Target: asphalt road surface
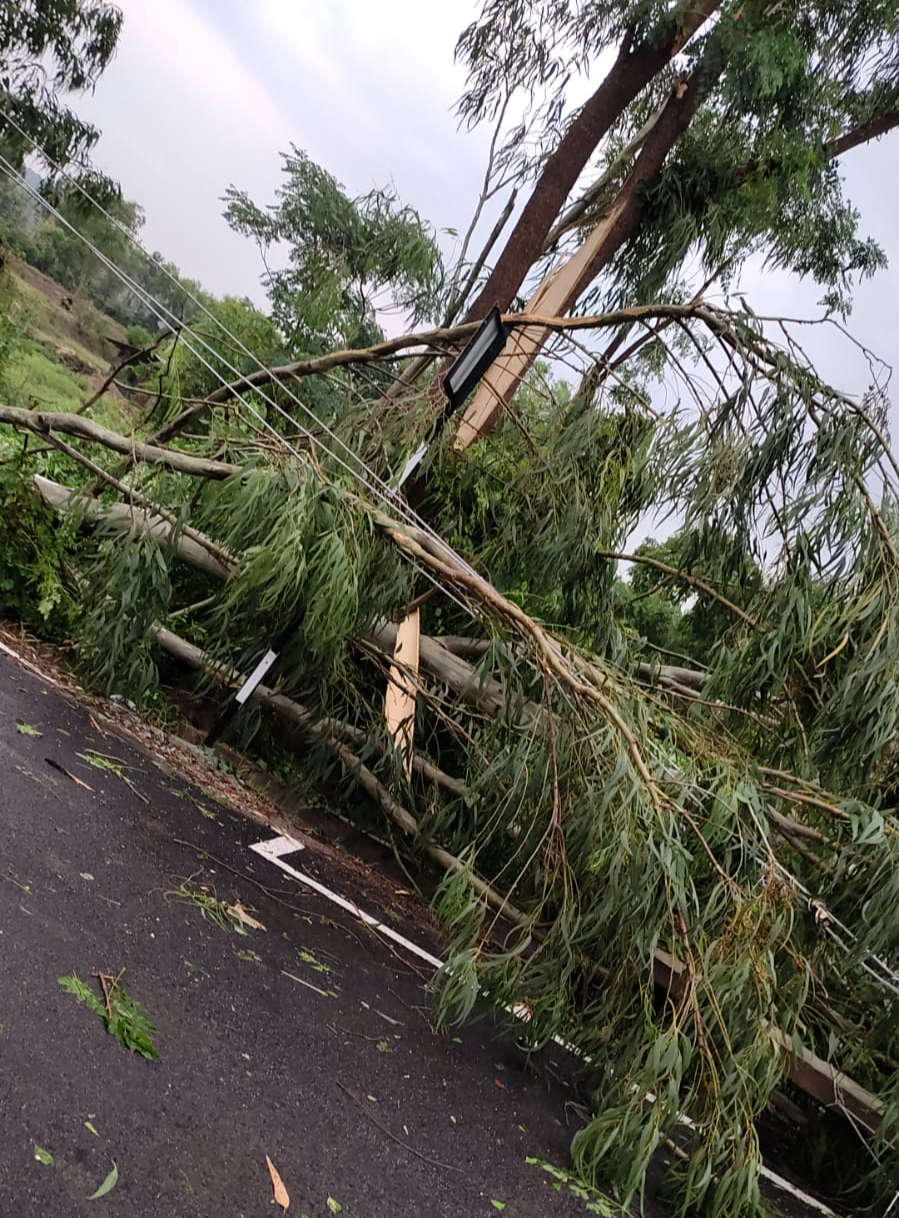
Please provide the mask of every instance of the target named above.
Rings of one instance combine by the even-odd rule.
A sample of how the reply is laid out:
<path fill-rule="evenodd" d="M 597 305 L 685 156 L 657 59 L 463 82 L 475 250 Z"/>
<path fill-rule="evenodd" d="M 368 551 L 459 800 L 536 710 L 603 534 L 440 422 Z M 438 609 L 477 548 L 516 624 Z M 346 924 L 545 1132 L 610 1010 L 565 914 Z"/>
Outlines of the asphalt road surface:
<path fill-rule="evenodd" d="M 94 1216 L 238 1218 L 278 1213 L 266 1160 L 269 1155 L 289 1192 L 291 1216 L 360 1218 L 457 1218 L 504 1213 L 515 1218 L 545 1218 L 586 1212 L 527 1156 L 565 1163 L 573 1117 L 565 1084 L 529 1070 L 518 1050 L 483 1021 L 456 1034 L 438 1034 L 429 1026 L 428 966 L 295 881 L 249 848 L 275 834 L 232 814 L 157 767 L 146 753 L 98 730 L 86 709 L 0 656 L 0 1214 L 12 1218 Z M 75 973 L 102 997 L 97 972 L 120 978 L 121 987 L 143 1004 L 156 1027 L 157 1062 L 138 1057 L 107 1033 L 99 1016 L 58 985 L 58 978 Z M 307 850 L 289 861 L 423 943 L 428 929 L 387 909 L 404 901 L 389 881 L 373 887 L 358 866 Z M 187 882 L 222 901 L 241 903 L 265 929 L 237 933 L 206 919 L 195 904 L 172 895 Z M 87 1200 L 116 1164 L 119 1181 L 101 1200 Z"/>
<path fill-rule="evenodd" d="M 431 965 L 403 943 L 440 955 L 439 935 L 419 900 L 400 886 L 405 882 L 314 840 L 280 861 L 307 881 L 305 885 L 257 849 L 280 835 L 228 810 L 139 748 L 108 732 L 83 703 L 0 653 L 0 1218 L 126 1215 L 130 1218 L 259 1218 L 276 1213 L 268 1156 L 290 1196 L 289 1216 L 364 1218 L 568 1218 L 588 1210 L 532 1158 L 565 1165 L 578 1111 L 562 1052 L 547 1054 L 536 1067 L 486 1019 L 451 1034 L 432 1028 Z M 155 1027 L 156 1062 L 132 1053 L 106 1030 L 101 1017 L 58 984 L 74 973 L 103 1001 L 101 973 L 143 1005 Z M 207 917 L 188 892 L 241 908 L 260 927 Z M 775 1190 L 770 1196 L 789 1215 L 818 1214 Z M 89 1199 L 116 1165 L 117 1183 L 100 1199 Z M 372 930 L 357 917 L 361 908 L 391 930 Z M 648 1201 L 647 1218 L 664 1212 Z"/>

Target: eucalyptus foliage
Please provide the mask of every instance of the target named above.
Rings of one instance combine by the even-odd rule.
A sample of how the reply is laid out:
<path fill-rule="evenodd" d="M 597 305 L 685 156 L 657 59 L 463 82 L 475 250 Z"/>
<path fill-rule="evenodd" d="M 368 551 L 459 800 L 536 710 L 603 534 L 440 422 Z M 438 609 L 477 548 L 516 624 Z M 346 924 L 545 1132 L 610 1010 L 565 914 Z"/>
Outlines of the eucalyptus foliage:
<path fill-rule="evenodd" d="M 117 6 L 96 0 L 21 0 L 3 5 L 0 11 L 0 103 L 10 112 L 16 125 L 26 131 L 24 138 L 15 127 L 0 116 L 0 144 L 5 155 L 19 165 L 31 148 L 29 138 L 46 150 L 52 160 L 63 165 L 83 157 L 95 143 L 100 133 L 90 124 L 78 118 L 63 99 L 66 94 L 89 92 L 113 57 L 122 24 L 122 12 Z"/>
<path fill-rule="evenodd" d="M 847 197 L 834 159 L 858 142 L 899 122 L 899 10 L 894 0 L 862 0 L 770 3 L 766 0 L 729 0 L 709 7 L 711 14 L 685 48 L 657 73 L 633 103 L 621 108 L 594 153 L 593 177 L 602 185 L 573 226 L 575 234 L 597 223 L 625 181 L 650 124 L 656 123 L 669 96 L 696 80 L 699 104 L 685 131 L 673 140 L 661 171 L 641 190 L 641 227 L 598 285 L 605 300 L 651 300 L 679 281 L 687 254 L 696 254 L 706 273 L 733 275 L 751 253 L 817 280 L 833 307 L 848 308 L 851 284 L 884 263 L 880 247 L 859 233 L 859 215 Z M 469 68 L 468 86 L 459 108 L 468 125 L 495 119 L 507 96 L 524 105 L 524 121 L 505 128 L 498 158 L 520 179 L 541 178 L 547 154 L 582 113 L 570 96 L 589 73 L 593 80 L 599 55 L 615 46 L 621 55 L 663 43 L 691 6 L 662 0 L 619 0 L 575 4 L 565 0 L 485 0 L 478 18 L 463 32 L 456 52 Z"/>
<path fill-rule="evenodd" d="M 266 260 L 265 281 L 271 299 L 273 319 L 296 352 L 318 353 L 336 346 L 366 346 L 380 335 L 378 314 L 391 311 L 421 319 L 434 317 L 442 284 L 441 260 L 430 228 L 412 207 L 401 203 L 392 187 L 374 190 L 358 198 L 350 198 L 334 177 L 295 146 L 282 156 L 283 184 L 278 188 L 276 204 L 263 208 L 251 201 L 247 194 L 231 186 L 226 195 L 226 218 L 235 230 L 257 241 Z M 280 268 L 281 247 L 287 250 L 288 264 Z"/>
<path fill-rule="evenodd" d="M 554 326 L 553 364 L 533 367 L 492 435 L 460 453 L 432 428 L 442 395 L 436 374 L 382 396 L 403 362 L 346 356 L 316 376 L 298 363 L 267 382 L 219 389 L 186 430 L 165 433 L 177 452 L 229 463 L 180 473 L 101 452 L 96 462 L 173 526 L 163 542 L 93 533 L 78 559 L 83 598 L 82 658 L 105 687 L 152 698 L 161 674 L 152 632 L 165 625 L 197 642 L 225 673 L 247 672 L 277 633 L 292 628 L 278 671 L 281 692 L 302 702 L 318 723 L 309 769 L 359 778 L 412 850 L 453 852 L 436 898 L 455 945 L 439 983 L 442 1018 L 464 1020 L 489 1004 L 536 1053 L 560 1036 L 578 1051 L 593 1104 L 572 1145 L 578 1171 L 613 1186 L 623 1205 L 641 1200 L 650 1167 L 675 1144 L 662 1182 L 677 1215 L 762 1215 L 760 1121 L 784 1089 L 808 1122 L 796 1156 L 827 1161 L 833 1188 L 853 1204 L 885 1208 L 899 1186 L 899 918 L 899 761 L 899 467 L 889 444 L 885 371 L 872 361 L 869 391 L 848 397 L 822 381 L 801 351 L 796 328 L 757 319 L 744 301 L 715 309 L 682 291 L 689 254 L 726 280 L 751 251 L 817 279 L 841 308 L 852 281 L 881 264 L 843 193 L 833 158 L 888 120 L 895 82 L 896 2 L 830 4 L 732 0 L 706 6 L 709 18 L 610 125 L 596 156 L 605 185 L 559 242 L 600 217 L 625 188 L 646 123 L 663 111 L 678 118 L 656 170 L 631 191 L 620 243 L 600 268 L 595 297 L 651 305 L 571 332 Z M 229 191 L 228 219 L 287 265 L 268 273 L 273 318 L 239 317 L 267 358 L 304 356 L 377 338 L 382 304 L 422 319 L 439 315 L 443 273 L 428 227 L 388 192 L 356 199 L 294 149 L 274 208 Z M 577 116 L 566 101 L 567 80 L 613 43 L 624 54 L 666 36 L 688 9 L 659 1 L 489 0 L 459 46 L 472 74 L 461 112 L 471 121 L 498 115 L 509 92 L 527 97 L 533 122 L 515 130 L 499 155 L 524 181 Z M 453 677 L 423 655 L 414 734 L 420 766 L 410 776 L 384 728 L 385 624 L 416 602 L 425 635 L 461 637 L 474 665 Z M 883 1120 L 865 1147 L 791 1083 L 791 1055 L 809 1048 L 878 1096 Z M 174 339 L 154 389 L 170 419 L 211 383 Z M 427 438 L 419 521 L 390 489 L 411 450 Z M 223 579 L 184 569 L 176 542 L 187 534 L 214 548 Z M 111 502 L 119 492 L 73 463 L 68 481 Z M 418 345 L 433 360 L 447 351 L 445 331 Z M 211 345 L 214 369 L 226 376 L 227 336 Z M 240 729 L 246 746 L 261 720 L 250 713 Z M 507 920 L 494 911 L 501 893 L 514 904 Z"/>
<path fill-rule="evenodd" d="M 443 1018 L 468 1019 L 487 999 L 498 1013 L 524 1005 L 530 1018 L 515 1028 L 535 1052 L 561 1035 L 589 1061 L 594 1113 L 574 1139 L 574 1160 L 582 1174 L 612 1182 L 624 1203 L 640 1195 L 650 1163 L 671 1137 L 687 1150 L 665 1174 L 676 1213 L 762 1214 L 757 1123 L 786 1078 L 788 1045 L 812 1047 L 882 1098 L 883 1136 L 865 1151 L 873 1170 L 858 1174 L 856 1153 L 824 1126 L 839 1181 L 868 1202 L 896 1187 L 898 927 L 899 829 L 892 801 L 899 706 L 896 681 L 899 475 L 886 442 L 882 395 L 850 400 L 823 384 L 794 347 L 776 347 L 752 313 L 696 309 L 683 323 L 720 363 L 720 381 L 694 383 L 700 407 L 679 402 L 660 416 L 653 385 L 685 376 L 682 362 L 648 347 L 634 355 L 625 384 L 593 378 L 572 395 L 545 369 L 522 393 L 497 434 L 458 459 L 440 444 L 432 452 L 428 516 L 477 568 L 495 575 L 495 592 L 372 499 L 371 477 L 394 468 L 400 426 L 386 410 L 367 488 L 345 468 L 357 444 L 358 414 L 335 418 L 343 459 L 294 436 L 295 456 L 260 433 L 247 408 L 214 415 L 207 439 L 180 442 L 187 451 L 226 452 L 244 471 L 220 482 L 137 468 L 132 486 L 233 555 L 229 581 L 212 583 L 177 563 L 173 546 L 112 536 L 83 557 L 88 592 L 81 653 L 108 688 L 149 696 L 158 677 L 153 628 L 169 623 L 230 668 L 247 672 L 270 637 L 294 622 L 279 681 L 318 716 L 368 739 L 360 757 L 418 821 L 417 846 L 436 841 L 465 862 L 441 884 L 437 904 L 456 941 L 440 985 Z M 496 715 L 423 673 L 416 722 L 416 747 L 464 787 L 464 795 L 405 775 L 382 730 L 384 663 L 367 639 L 427 587 L 418 572 L 428 568 L 444 590 L 421 604 L 425 632 L 484 637 L 471 687 L 498 679 L 504 695 Z M 664 682 L 621 590 L 616 554 L 638 526 L 662 513 L 681 525 L 665 545 L 644 546 L 635 558 L 658 563 L 630 582 L 631 596 L 654 591 L 661 575 L 696 650 L 702 694 Z M 523 918 L 509 930 L 479 900 L 475 875 L 509 895 Z M 657 990 L 659 958 L 680 961 L 667 995 Z M 319 740 L 306 763 L 332 775 L 335 761 Z M 250 714 L 239 729 L 245 745 L 260 719 Z"/>

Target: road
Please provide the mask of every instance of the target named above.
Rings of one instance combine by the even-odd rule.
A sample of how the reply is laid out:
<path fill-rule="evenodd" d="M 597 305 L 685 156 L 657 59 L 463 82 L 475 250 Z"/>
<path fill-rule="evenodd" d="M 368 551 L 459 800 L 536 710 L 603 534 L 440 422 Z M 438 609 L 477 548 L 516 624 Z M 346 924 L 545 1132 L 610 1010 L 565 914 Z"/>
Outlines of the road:
<path fill-rule="evenodd" d="M 267 1156 L 278 1170 L 297 1218 L 465 1218 L 502 1212 L 512 1218 L 564 1218 L 585 1214 L 585 1206 L 528 1157 L 564 1165 L 578 1113 L 563 1054 L 552 1050 L 535 1066 L 486 1019 L 447 1034 L 434 1030 L 431 982 L 441 939 L 423 904 L 396 878 L 318 837 L 253 822 L 174 773 L 162 755 L 112 733 L 73 687 L 54 684 L 53 669 L 22 668 L 0 642 L 0 1164 L 0 1213 L 18 1218 L 123 1215 L 133 1218 L 257 1218 L 275 1212 Z M 128 1052 L 96 1013 L 58 985 L 74 973 L 103 998 L 99 974 L 119 979 L 119 986 L 144 1006 L 155 1027 L 156 1062 Z M 257 926 L 207 917 L 191 894 L 242 909 Z M 798 1202 L 768 1181 L 765 1188 L 782 1213 L 805 1218 L 825 1208 Z M 260 803 L 237 782 L 224 793 L 258 818 Z M 105 1197 L 89 1199 L 116 1164 L 118 1180 Z M 382 923 L 379 930 L 366 925 L 360 910 Z M 664 1212 L 647 1200 L 647 1218 Z"/>
<path fill-rule="evenodd" d="M 146 752 L 104 732 L 87 708 L 0 656 L 0 746 L 3 847 L 0 872 L 0 1212 L 20 1218 L 115 1214 L 143 1217 L 249 1218 L 273 1213 L 269 1155 L 290 1194 L 290 1214 L 366 1218 L 507 1214 L 516 1218 L 545 1218 L 585 1212 L 526 1157 L 565 1162 L 570 1135 L 567 1087 L 527 1068 L 519 1051 L 484 1021 L 451 1035 L 431 1030 L 426 963 L 363 926 L 352 914 L 294 881 L 250 848 L 276 834 L 234 815 L 154 764 Z M 100 991 L 96 973 L 110 974 L 145 1007 L 156 1027 L 157 1062 L 134 1055 L 106 1031 L 100 1017 L 59 986 L 58 978 L 74 973 Z M 385 907 L 411 904 L 390 884 L 328 854 L 305 849 L 288 863 L 430 947 L 427 925 Z M 228 903 L 238 902 L 266 929 L 239 934 L 205 919 L 196 904 L 171 895 L 186 883 Z M 119 1180 L 105 1198 L 87 1201 L 115 1163 Z"/>

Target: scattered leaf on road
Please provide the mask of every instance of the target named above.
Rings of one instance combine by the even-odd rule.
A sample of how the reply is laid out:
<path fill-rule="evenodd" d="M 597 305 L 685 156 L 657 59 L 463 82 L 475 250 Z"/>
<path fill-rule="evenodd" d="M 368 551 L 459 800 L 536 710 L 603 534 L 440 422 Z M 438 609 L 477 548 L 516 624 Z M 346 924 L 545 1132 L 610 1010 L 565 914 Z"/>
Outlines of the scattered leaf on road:
<path fill-rule="evenodd" d="M 491 1204 L 495 1209 L 500 1210 L 504 1210 L 506 1207 L 506 1203 L 495 1199 L 491 1199 Z"/>
<path fill-rule="evenodd" d="M 116 1186 L 119 1176 L 117 1165 L 113 1162 L 112 1169 L 94 1193 L 89 1196 L 86 1200 L 92 1200 L 99 1199 L 107 1194 Z"/>
<path fill-rule="evenodd" d="M 280 1206 L 285 1212 L 288 1208 L 291 1200 L 281 1177 L 274 1165 L 270 1157 L 266 1154 L 266 1163 L 270 1173 L 273 1190 L 273 1201 Z"/>
<path fill-rule="evenodd" d="M 36 1144 L 34 1145 L 34 1158 L 43 1164 L 48 1165 L 52 1165 L 54 1161 L 51 1153 L 44 1148 Z"/>
<path fill-rule="evenodd" d="M 85 1127 L 93 1134 L 98 1137 L 100 1136 L 97 1130 L 89 1120 L 84 1122 Z"/>
<path fill-rule="evenodd" d="M 343 1211 L 343 1206 L 335 1199 L 329 1195 L 327 1199 L 327 1205 L 330 1212 L 335 1213 L 339 1213 Z"/>
<path fill-rule="evenodd" d="M 265 931 L 265 926 L 260 922 L 249 914 L 240 903 L 227 906 L 227 913 L 241 923 L 253 929 Z"/>
<path fill-rule="evenodd" d="M 16 720 L 16 727 L 20 734 L 33 737 L 40 737 L 44 734 L 38 729 L 32 725 L 22 720 Z"/>
<path fill-rule="evenodd" d="M 88 985 L 74 973 L 68 976 L 58 978 L 59 985 L 87 1006 L 101 1018 L 108 1032 L 120 1040 L 125 1047 L 149 1060 L 157 1060 L 159 1055 L 152 1040 L 157 1030 L 150 1020 L 146 1009 L 121 988 L 116 978 L 103 974 L 96 974 L 103 988 L 104 999 L 100 999 Z"/>

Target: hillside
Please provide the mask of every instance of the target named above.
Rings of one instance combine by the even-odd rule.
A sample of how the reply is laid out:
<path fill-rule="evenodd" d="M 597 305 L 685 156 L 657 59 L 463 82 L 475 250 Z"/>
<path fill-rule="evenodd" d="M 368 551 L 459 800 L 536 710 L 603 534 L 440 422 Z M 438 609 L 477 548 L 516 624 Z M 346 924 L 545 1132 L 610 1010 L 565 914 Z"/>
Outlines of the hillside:
<path fill-rule="evenodd" d="M 7 255 L 0 289 L 7 318 L 5 341 L 7 357 L 2 379 L 4 396 L 13 404 L 54 411 L 76 410 L 98 388 L 119 354 L 116 344 L 128 342 L 125 327 L 96 308 L 93 304 L 12 255 Z M 113 425 L 127 420 L 132 413 L 121 394 L 113 386 L 90 412 L 100 421 Z"/>

